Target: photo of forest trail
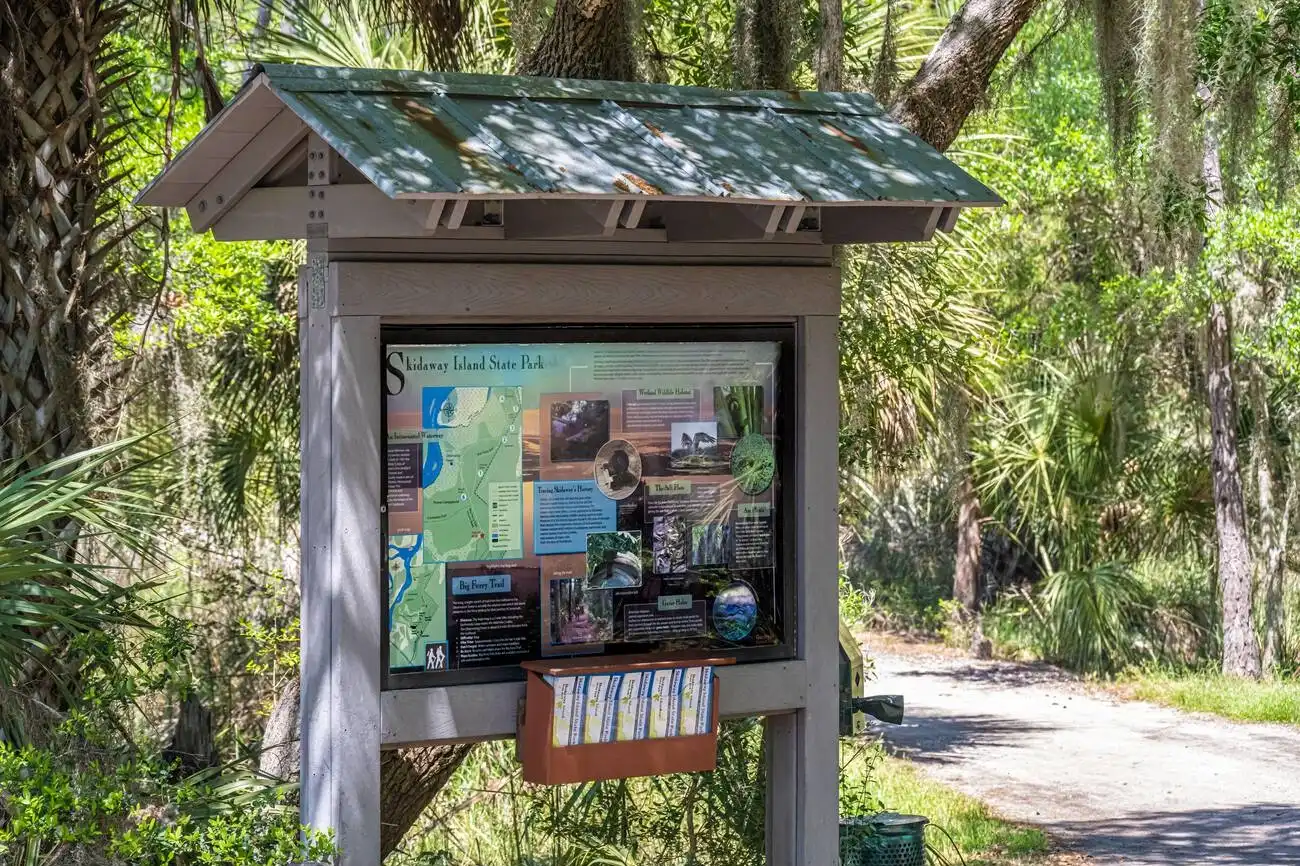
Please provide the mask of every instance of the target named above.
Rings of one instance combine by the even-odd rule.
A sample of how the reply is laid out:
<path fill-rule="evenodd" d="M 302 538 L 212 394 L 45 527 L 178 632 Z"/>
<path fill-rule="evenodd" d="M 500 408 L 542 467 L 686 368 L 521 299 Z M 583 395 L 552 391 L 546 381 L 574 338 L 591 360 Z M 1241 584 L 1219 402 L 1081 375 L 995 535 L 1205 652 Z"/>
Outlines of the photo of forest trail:
<path fill-rule="evenodd" d="M 299 274 L 309 255 L 306 241 L 223 242 L 193 228 L 185 208 L 141 208 L 133 199 L 234 98 L 258 62 L 567 78 L 775 92 L 869 92 L 888 115 L 1004 198 L 1001 208 L 970 209 L 928 242 L 839 245 L 839 587 L 841 620 L 864 641 L 867 669 L 916 705 L 903 727 L 842 740 L 841 813 L 929 816 L 933 864 L 1300 864 L 1294 767 L 1300 696 L 1300 0 L 547 0 L 131 0 L 0 0 L 0 863 L 16 866 L 260 866 L 331 862 L 335 840 L 299 824 L 299 766 L 301 507 L 300 361 Z M 397 747 L 380 753 L 381 859 L 392 866 L 756 866 L 764 861 L 766 751 L 761 719 L 725 721 L 715 771 L 552 790 L 523 783 L 512 742 Z M 774 410 L 775 393 L 742 385 L 712 394 L 719 411 L 661 453 L 633 438 L 649 476 L 670 463 L 726 473 L 734 451 Z M 576 400 L 559 412 L 528 406 L 525 465 L 563 461 L 589 474 L 617 406 Z M 647 576 L 672 575 L 735 549 L 737 540 L 662 522 L 638 542 Z M 563 586 L 551 638 L 581 645 L 611 633 L 609 600 L 583 578 Z M 747 446 L 740 450 L 753 485 L 791 482 Z M 840 179 L 886 200 L 890 173 Z M 1087 744 L 1088 772 L 1065 772 L 1074 744 Z M 1123 788 L 1161 799 L 1144 811 Z M 741 153 L 740 168 L 761 175 L 761 159 Z M 745 604 L 723 611 L 753 629 Z M 772 127 L 787 147 L 803 133 Z M 743 298 L 718 306 L 744 317 Z"/>

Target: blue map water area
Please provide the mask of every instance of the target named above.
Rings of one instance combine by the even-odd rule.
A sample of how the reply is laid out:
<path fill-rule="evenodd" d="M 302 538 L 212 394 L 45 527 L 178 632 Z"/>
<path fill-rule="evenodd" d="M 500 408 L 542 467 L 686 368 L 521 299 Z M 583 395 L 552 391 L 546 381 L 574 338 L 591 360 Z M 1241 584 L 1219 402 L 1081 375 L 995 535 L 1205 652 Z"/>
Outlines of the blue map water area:
<path fill-rule="evenodd" d="M 423 534 L 416 534 L 414 544 L 408 547 L 403 547 L 389 543 L 388 548 L 391 554 L 397 556 L 402 562 L 404 573 L 404 581 L 395 594 L 392 589 L 393 576 L 390 570 L 389 581 L 390 600 L 388 621 L 390 630 L 393 626 L 395 609 L 401 602 L 405 592 L 412 586 L 413 582 L 411 563 L 422 547 Z"/>
<path fill-rule="evenodd" d="M 442 410 L 455 388 L 442 386 L 438 387 L 427 386 L 423 388 L 421 393 L 422 425 L 423 429 L 439 429 L 443 426 L 439 422 Z"/>
<path fill-rule="evenodd" d="M 439 442 L 426 442 L 425 447 L 425 457 L 422 469 L 422 475 L 421 486 L 426 488 L 432 485 L 438 477 L 444 464 L 443 453 Z"/>

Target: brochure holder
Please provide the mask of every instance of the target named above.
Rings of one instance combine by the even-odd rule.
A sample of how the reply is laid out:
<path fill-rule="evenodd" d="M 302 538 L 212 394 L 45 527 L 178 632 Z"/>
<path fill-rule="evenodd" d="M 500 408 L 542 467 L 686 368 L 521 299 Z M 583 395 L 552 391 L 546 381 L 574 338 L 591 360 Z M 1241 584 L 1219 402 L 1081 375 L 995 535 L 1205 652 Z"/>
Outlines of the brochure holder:
<path fill-rule="evenodd" d="M 544 784 L 562 784 L 684 772 L 708 771 L 716 768 L 718 724 L 718 683 L 712 669 L 736 663 L 734 658 L 660 655 L 525 661 L 521 665 L 528 674 L 518 744 L 525 782 Z M 556 689 L 600 685 L 608 689 L 611 683 L 630 683 L 629 675 L 645 678 L 645 683 L 687 683 L 676 695 L 689 694 L 691 677 L 704 688 L 694 696 L 694 714 L 688 700 L 685 707 L 661 698 L 661 709 L 671 706 L 669 722 L 674 734 L 653 736 L 645 722 L 635 732 L 626 727 L 620 732 L 633 738 L 619 739 L 620 694 L 583 695 L 558 701 Z M 572 718 L 557 719 L 557 703 L 564 707 L 592 708 L 590 718 L 602 718 L 602 713 L 615 713 L 612 734 L 607 723 L 607 741 L 557 745 L 557 720 L 567 732 L 573 728 Z M 681 732 L 693 720 L 695 733 Z M 583 734 L 581 739 L 600 738 L 599 733 Z"/>

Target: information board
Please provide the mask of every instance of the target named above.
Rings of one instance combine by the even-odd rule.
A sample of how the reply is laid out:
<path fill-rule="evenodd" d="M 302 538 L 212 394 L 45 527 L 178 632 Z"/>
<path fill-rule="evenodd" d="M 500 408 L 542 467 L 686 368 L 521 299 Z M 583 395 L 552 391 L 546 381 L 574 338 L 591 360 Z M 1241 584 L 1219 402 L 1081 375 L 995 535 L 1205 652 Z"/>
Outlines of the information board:
<path fill-rule="evenodd" d="M 608 329 L 402 329 L 385 329 L 385 562 L 389 687 L 414 684 L 407 675 L 479 672 L 478 680 L 524 660 L 563 655 L 727 648 L 786 648 L 784 630 L 782 472 L 786 454 L 783 378 L 794 345 L 787 329 L 671 328 L 631 331 Z"/>

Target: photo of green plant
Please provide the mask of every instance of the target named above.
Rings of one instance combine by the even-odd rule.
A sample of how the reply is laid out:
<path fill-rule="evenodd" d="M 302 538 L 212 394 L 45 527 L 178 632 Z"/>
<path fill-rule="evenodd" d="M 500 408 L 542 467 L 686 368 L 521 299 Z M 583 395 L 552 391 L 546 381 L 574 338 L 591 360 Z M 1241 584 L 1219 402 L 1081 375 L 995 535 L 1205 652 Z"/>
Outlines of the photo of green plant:
<path fill-rule="evenodd" d="M 733 385 L 731 386 L 718 386 L 713 389 L 714 403 L 714 411 L 720 437 L 726 439 L 739 439 L 747 435 L 762 432 L 763 404 L 763 388 L 759 385 Z"/>
<path fill-rule="evenodd" d="M 742 438 L 733 449 L 731 457 L 731 465 L 732 473 L 742 492 L 748 495 L 755 495 L 764 492 L 771 486 L 775 472 L 775 458 L 772 444 L 760 434 L 750 434 Z"/>

